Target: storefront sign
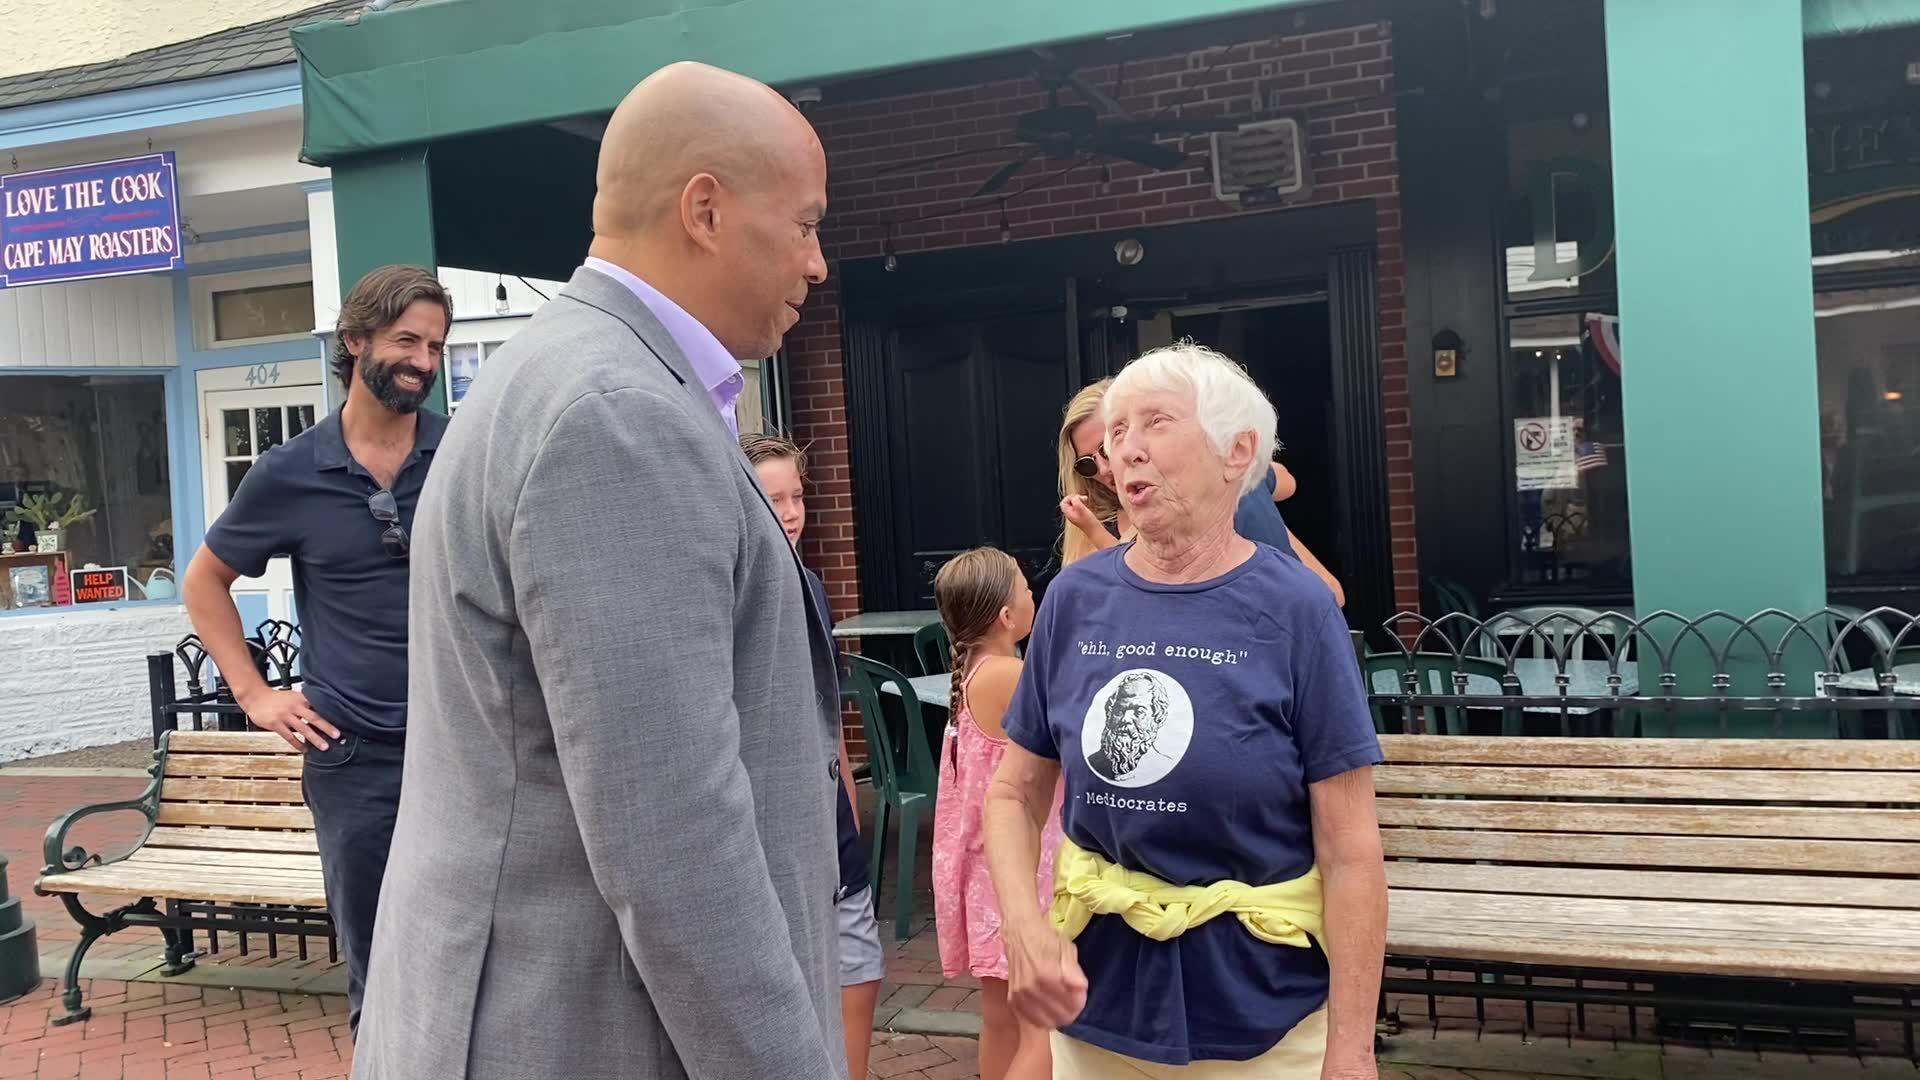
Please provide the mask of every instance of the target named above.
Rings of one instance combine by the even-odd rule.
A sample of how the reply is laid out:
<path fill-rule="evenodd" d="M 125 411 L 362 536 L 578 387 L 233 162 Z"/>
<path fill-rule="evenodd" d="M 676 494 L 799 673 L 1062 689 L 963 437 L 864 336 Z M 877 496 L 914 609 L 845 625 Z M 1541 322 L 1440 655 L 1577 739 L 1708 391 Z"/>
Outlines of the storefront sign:
<path fill-rule="evenodd" d="M 1576 450 L 1580 420 L 1568 417 L 1540 417 L 1515 419 L 1516 485 L 1518 491 L 1571 489 L 1579 486 L 1579 469 Z"/>
<path fill-rule="evenodd" d="M 13 287 L 101 277 L 169 271 L 183 264 L 175 156 L 168 152 L 125 159 L 0 177 L 0 287 Z"/>
<path fill-rule="evenodd" d="M 129 580 L 127 567 L 91 568 L 71 571 L 73 601 L 77 604 L 115 602 L 128 600 Z"/>
<path fill-rule="evenodd" d="M 1920 109 L 1910 105 L 1809 116 L 1807 127 L 1814 256 L 1826 256 L 1873 250 L 1906 250 L 1920 245 L 1920 215 L 1914 211 L 1914 199 L 1920 199 Z"/>

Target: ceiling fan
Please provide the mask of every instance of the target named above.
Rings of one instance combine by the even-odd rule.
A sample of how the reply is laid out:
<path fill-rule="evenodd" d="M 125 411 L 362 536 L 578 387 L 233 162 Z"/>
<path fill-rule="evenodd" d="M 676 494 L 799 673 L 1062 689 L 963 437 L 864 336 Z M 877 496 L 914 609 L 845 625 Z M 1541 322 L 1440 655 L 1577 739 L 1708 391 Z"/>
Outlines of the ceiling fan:
<path fill-rule="evenodd" d="M 1035 49 L 1041 64 L 1033 73 L 1047 91 L 1048 106 L 1015 117 L 1013 142 L 1002 146 L 957 151 L 893 165 L 880 170 L 881 175 L 920 169 L 945 161 L 980 155 L 1012 155 L 971 197 L 978 198 L 1000 192 L 1019 173 L 1037 159 L 1063 160 L 1082 157 L 1105 157 L 1137 163 L 1158 172 L 1174 168 L 1188 160 L 1187 152 L 1154 141 L 1161 137 L 1237 130 L 1240 122 L 1214 117 L 1189 117 L 1168 113 L 1133 115 L 1110 96 L 1092 86 L 1045 49 Z M 1062 94 L 1070 89 L 1081 101 L 1062 103 Z"/>

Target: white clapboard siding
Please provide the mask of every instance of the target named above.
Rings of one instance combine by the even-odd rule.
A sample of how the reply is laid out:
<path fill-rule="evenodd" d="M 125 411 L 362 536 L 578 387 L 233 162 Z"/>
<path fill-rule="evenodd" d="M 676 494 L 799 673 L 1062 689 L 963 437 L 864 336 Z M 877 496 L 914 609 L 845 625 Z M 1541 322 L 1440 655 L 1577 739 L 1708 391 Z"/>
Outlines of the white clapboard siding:
<path fill-rule="evenodd" d="M 67 283 L 0 289 L 0 368 L 86 366 L 174 366 L 177 361 L 172 277 L 161 273 Z"/>

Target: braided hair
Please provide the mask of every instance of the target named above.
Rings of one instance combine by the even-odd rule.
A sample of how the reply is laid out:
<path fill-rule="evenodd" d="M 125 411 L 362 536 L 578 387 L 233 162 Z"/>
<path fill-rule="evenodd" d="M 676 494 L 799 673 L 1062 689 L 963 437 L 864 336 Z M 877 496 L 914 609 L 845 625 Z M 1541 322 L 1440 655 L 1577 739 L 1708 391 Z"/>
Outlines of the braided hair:
<path fill-rule="evenodd" d="M 951 654 L 950 715 L 957 716 L 964 707 L 964 685 L 978 643 L 993 628 L 1002 610 L 1010 604 L 1022 574 L 1015 558 L 994 547 L 978 547 L 951 558 L 941 568 L 934 579 L 935 602 L 949 635 Z"/>

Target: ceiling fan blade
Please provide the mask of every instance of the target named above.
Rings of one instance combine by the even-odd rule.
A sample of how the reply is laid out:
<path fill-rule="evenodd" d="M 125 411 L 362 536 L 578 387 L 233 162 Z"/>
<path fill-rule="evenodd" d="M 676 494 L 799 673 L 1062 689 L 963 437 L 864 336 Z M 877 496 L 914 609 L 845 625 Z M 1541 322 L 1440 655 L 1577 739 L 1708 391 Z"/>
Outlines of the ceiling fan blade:
<path fill-rule="evenodd" d="M 1214 132 L 1229 132 L 1237 130 L 1244 121 L 1218 117 L 1194 117 L 1174 115 L 1156 115 L 1121 121 L 1102 123 L 1102 129 L 1118 135 L 1150 137 L 1163 134 L 1202 134 Z"/>
<path fill-rule="evenodd" d="M 930 167 L 951 160 L 983 154 L 999 152 L 1005 150 L 1007 146 L 996 146 L 963 150 L 921 158 L 889 165 L 876 170 L 872 175 L 888 175 Z"/>
<path fill-rule="evenodd" d="M 1158 171 L 1172 169 L 1188 160 L 1188 155 L 1183 151 L 1136 139 L 1104 138 L 1095 143 L 1099 152 L 1139 164 Z"/>
<path fill-rule="evenodd" d="M 1086 99 L 1094 103 L 1107 112 L 1123 118 L 1130 118 L 1131 114 L 1112 97 L 1099 89 L 1091 85 L 1078 75 L 1070 73 L 1066 76 L 1067 82 Z"/>
<path fill-rule="evenodd" d="M 993 194 L 1003 189 L 1019 171 L 1023 169 L 1035 156 L 1035 152 L 1029 151 L 1009 162 L 991 176 L 974 194 L 974 198 Z"/>

